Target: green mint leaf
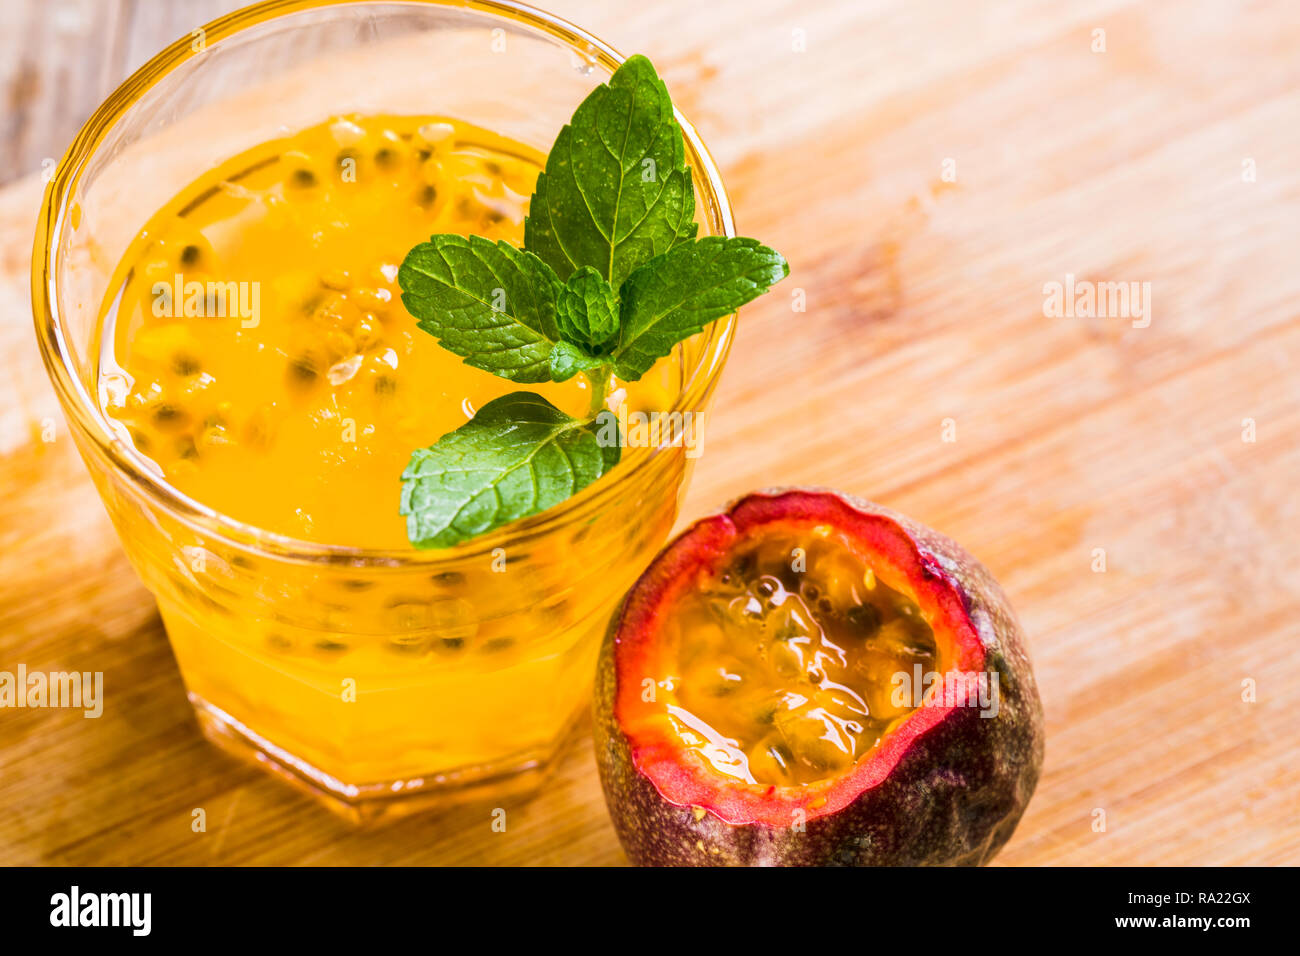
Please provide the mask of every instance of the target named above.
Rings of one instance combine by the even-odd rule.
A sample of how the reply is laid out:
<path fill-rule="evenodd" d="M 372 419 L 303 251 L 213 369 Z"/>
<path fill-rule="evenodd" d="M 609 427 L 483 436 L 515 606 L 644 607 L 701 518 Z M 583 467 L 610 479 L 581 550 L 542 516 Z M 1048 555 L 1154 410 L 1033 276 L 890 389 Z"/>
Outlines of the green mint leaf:
<path fill-rule="evenodd" d="M 550 352 L 560 337 L 555 310 L 562 283 L 541 258 L 500 241 L 494 243 L 482 237 L 440 234 L 412 248 L 397 273 L 404 306 L 417 320 L 420 328 L 436 337 L 444 348 L 464 358 L 465 363 L 520 383 L 550 381 Z"/>
<path fill-rule="evenodd" d="M 610 363 L 609 356 L 594 356 L 579 346 L 563 340 L 555 346 L 550 356 L 550 370 L 552 379 L 557 382 L 563 382 L 580 372 L 588 372 Z"/>
<path fill-rule="evenodd" d="M 584 266 L 569 277 L 560 293 L 557 305 L 557 322 L 562 336 L 569 342 L 586 347 L 590 351 L 597 351 L 617 334 L 619 326 L 619 298 L 613 287 L 592 267 Z"/>
<path fill-rule="evenodd" d="M 448 547 L 515 520 L 548 509 L 595 481 L 617 463 L 621 449 L 617 443 L 598 441 L 596 422 L 574 419 L 532 392 L 513 392 L 484 405 L 472 419 L 431 446 L 414 452 L 402 477 L 401 514 L 407 516 L 408 538 L 418 548 Z"/>
<path fill-rule="evenodd" d="M 611 371 L 625 381 L 637 380 L 680 342 L 759 295 L 789 273 L 783 257 L 752 239 L 714 237 L 696 240 L 695 199 L 683 135 L 665 87 L 647 58 L 633 57 L 584 100 L 555 141 L 538 181 L 524 226 L 524 250 L 477 236 L 437 235 L 411 250 L 398 272 L 403 302 L 420 326 L 468 364 L 518 382 L 565 381 L 582 372 L 590 379 L 592 419 L 576 420 L 534 393 L 516 392 L 488 403 L 468 422 L 412 456 L 403 476 L 401 506 L 412 545 L 421 548 L 447 547 L 558 504 L 601 477 L 620 460 L 621 438 L 618 417 L 604 406 Z"/>
<path fill-rule="evenodd" d="M 676 247 L 642 265 L 627 278 L 620 291 L 622 301 L 619 336 L 613 352 L 614 372 L 625 381 L 635 381 L 679 342 L 701 331 L 705 326 L 757 297 L 788 274 L 788 265 L 782 255 L 752 239 L 735 237 L 707 237 Z"/>
<path fill-rule="evenodd" d="M 647 58 L 634 55 L 612 75 L 608 84 L 597 87 L 577 108 L 570 123 L 561 130 L 547 158 L 545 171 L 539 175 L 525 224 L 524 247 L 548 263 L 562 280 L 584 265 L 593 267 L 617 289 L 634 268 L 696 234 L 694 185 L 686 165 L 683 136 L 666 89 Z"/>

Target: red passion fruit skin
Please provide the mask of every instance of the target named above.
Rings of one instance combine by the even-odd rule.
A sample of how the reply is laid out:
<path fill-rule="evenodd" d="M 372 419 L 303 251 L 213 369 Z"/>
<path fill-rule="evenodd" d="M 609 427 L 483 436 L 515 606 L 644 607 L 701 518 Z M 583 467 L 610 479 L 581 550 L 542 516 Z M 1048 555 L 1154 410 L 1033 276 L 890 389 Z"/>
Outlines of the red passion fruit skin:
<path fill-rule="evenodd" d="M 595 699 L 596 752 L 609 811 L 628 857 L 638 865 L 979 865 L 987 862 L 1010 837 L 1036 785 L 1044 749 L 1042 708 L 1019 625 L 1001 588 L 980 563 L 949 539 L 888 509 L 828 489 L 781 489 L 746 495 L 721 514 L 699 520 L 668 545 L 632 588 L 612 622 L 601 653 Z M 635 719 L 650 707 L 642 698 L 645 678 L 661 676 L 656 640 L 668 615 L 704 572 L 719 570 L 736 544 L 765 532 L 800 532 L 827 525 L 844 534 L 860 557 L 908 590 L 933 628 L 946 660 L 944 680 L 869 753 L 844 774 L 806 786 L 751 784 L 720 775 L 667 728 L 631 739 L 624 728 L 648 725 Z M 976 700 L 965 701 L 956 673 L 997 675 L 997 714 L 984 717 Z"/>

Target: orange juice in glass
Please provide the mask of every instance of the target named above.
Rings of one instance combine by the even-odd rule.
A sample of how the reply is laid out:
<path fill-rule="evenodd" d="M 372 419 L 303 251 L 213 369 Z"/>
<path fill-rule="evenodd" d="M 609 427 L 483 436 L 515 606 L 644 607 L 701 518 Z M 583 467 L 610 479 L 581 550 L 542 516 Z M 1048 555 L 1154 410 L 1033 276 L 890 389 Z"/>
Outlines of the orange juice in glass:
<path fill-rule="evenodd" d="M 615 604 L 671 530 L 691 462 L 682 442 L 626 449 L 618 468 L 561 505 L 448 549 L 411 548 L 398 507 L 399 477 L 411 453 L 457 427 L 512 384 L 466 365 L 418 329 L 400 301 L 395 272 L 407 249 L 433 233 L 471 233 L 519 243 L 530 193 L 550 142 L 578 102 L 620 62 L 604 44 L 559 21 L 512 5 L 276 3 L 233 14 L 158 55 L 101 106 L 62 161 L 46 194 L 34 259 L 34 306 L 43 354 L 76 440 L 133 564 L 155 596 L 191 700 L 208 737 L 277 771 L 353 818 L 480 792 L 534 787 L 586 703 L 597 644 Z M 685 342 L 635 384 L 611 383 L 611 401 L 639 411 L 705 411 L 729 346 L 733 319 Z M 729 210 L 712 161 L 689 124 L 683 124 L 701 234 L 733 234 Z M 577 416 L 591 401 L 580 377 L 534 388 L 556 406 Z"/>

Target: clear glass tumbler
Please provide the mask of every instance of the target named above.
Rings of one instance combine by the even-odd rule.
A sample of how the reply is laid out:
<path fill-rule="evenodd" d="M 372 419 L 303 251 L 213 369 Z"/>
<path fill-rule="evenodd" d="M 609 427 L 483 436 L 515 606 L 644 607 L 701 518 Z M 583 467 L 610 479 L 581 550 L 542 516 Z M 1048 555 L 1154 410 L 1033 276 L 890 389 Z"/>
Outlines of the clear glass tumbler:
<path fill-rule="evenodd" d="M 622 62 L 611 48 L 575 27 L 517 3 L 452 1 L 388 2 L 273 0 L 224 17 L 165 49 L 111 95 L 82 129 L 48 185 L 36 237 L 33 266 L 33 310 L 43 357 L 79 449 L 135 568 L 155 597 L 202 731 L 215 742 L 280 774 L 355 819 L 476 793 L 531 790 L 556 756 L 568 729 L 587 704 L 596 650 L 615 605 L 671 531 L 692 463 L 681 443 L 629 449 L 613 473 L 557 508 L 446 551 L 363 550 L 295 540 L 238 522 L 177 491 L 120 438 L 94 398 L 96 324 L 110 278 L 127 246 L 152 213 L 204 171 L 245 149 L 347 112 L 454 116 L 545 151 L 580 100 Z M 734 316 L 681 346 L 674 361 L 681 387 L 672 411 L 705 414 L 732 340 Z M 682 119 L 702 234 L 734 235 L 728 202 L 713 162 L 691 125 Z"/>

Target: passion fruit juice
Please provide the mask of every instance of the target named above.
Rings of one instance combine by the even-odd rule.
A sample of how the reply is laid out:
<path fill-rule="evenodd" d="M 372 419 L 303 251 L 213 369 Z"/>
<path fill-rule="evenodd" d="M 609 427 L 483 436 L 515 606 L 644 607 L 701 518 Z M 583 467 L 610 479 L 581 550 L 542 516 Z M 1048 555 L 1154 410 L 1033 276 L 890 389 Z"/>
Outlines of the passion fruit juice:
<path fill-rule="evenodd" d="M 103 408 L 152 469 L 199 504 L 254 528 L 343 550 L 409 548 L 399 506 L 400 475 L 411 453 L 465 423 L 483 403 L 515 389 L 512 383 L 464 364 L 420 329 L 401 304 L 395 274 L 407 250 L 433 233 L 453 232 L 521 242 L 527 201 L 544 158 L 534 151 L 464 123 L 428 117 L 343 117 L 250 150 L 198 179 L 150 220 L 121 262 L 103 310 L 96 389 Z M 633 489 L 638 521 L 616 541 L 592 532 L 585 542 L 529 540 L 433 573 L 346 560 L 346 550 L 325 566 L 263 561 L 196 536 L 169 554 L 140 553 L 146 539 L 115 514 L 137 568 L 155 593 L 187 685 L 198 706 L 301 775 L 334 792 L 474 781 L 539 761 L 585 702 L 592 660 L 610 600 L 628 586 L 670 530 L 682 470 L 658 475 L 664 495 Z M 648 411 L 669 407 L 682 383 L 680 363 L 668 358 L 636 384 L 610 383 L 611 403 Z M 590 387 L 581 378 L 529 387 L 572 415 L 586 412 Z M 525 615 L 506 611 L 506 600 L 529 607 Z"/>

